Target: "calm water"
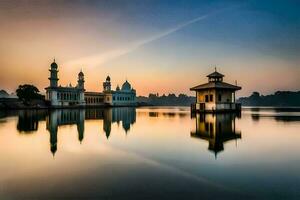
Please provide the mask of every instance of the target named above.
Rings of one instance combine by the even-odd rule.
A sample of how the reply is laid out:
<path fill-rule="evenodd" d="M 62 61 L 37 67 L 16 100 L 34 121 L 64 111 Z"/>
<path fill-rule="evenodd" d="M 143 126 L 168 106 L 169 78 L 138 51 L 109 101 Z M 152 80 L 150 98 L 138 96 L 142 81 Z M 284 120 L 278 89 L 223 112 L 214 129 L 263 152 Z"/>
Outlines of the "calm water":
<path fill-rule="evenodd" d="M 40 111 L 0 112 L 0 199 L 188 199 L 300 199 L 300 111 L 295 110 L 263 109 L 252 108 L 244 109 L 241 116 L 236 116 L 231 114 L 221 115 L 198 115 L 191 117 L 189 108 L 117 108 L 113 109 L 65 110 L 57 110 L 52 112 Z"/>

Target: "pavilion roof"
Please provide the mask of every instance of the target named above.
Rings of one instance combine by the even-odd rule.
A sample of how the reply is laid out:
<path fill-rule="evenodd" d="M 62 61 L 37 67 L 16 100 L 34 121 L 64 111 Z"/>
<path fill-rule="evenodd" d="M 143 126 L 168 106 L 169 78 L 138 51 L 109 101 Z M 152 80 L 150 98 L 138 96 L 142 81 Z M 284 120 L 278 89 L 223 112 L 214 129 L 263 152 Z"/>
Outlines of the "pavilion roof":
<path fill-rule="evenodd" d="M 207 77 L 212 78 L 220 78 L 224 77 L 224 75 L 216 71 L 214 71 L 214 72 L 208 75 L 207 76 Z"/>
<path fill-rule="evenodd" d="M 224 82 L 209 82 L 204 84 L 203 84 L 190 88 L 191 91 L 194 91 L 208 89 L 220 89 L 235 90 L 239 90 L 242 88 L 239 86 L 234 85 Z"/>

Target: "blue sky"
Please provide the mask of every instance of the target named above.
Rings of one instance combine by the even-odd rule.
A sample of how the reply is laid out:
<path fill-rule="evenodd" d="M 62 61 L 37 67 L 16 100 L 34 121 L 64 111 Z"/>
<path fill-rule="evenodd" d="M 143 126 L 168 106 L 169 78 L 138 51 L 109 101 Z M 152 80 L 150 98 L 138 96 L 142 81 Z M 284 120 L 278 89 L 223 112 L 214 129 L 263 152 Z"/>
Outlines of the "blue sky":
<path fill-rule="evenodd" d="M 189 88 L 206 80 L 206 74 L 212 71 L 214 64 L 225 76 L 226 81 L 231 82 L 237 81 L 244 87 L 239 96 L 248 95 L 255 90 L 265 93 L 269 93 L 279 90 L 298 90 L 300 86 L 299 75 L 300 26 L 299 1 L 293 0 L 241 0 L 237 1 L 205 0 L 108 0 L 94 1 L 90 0 L 56 1 L 11 1 L 5 0 L 0 2 L 0 24 L 3 30 L 0 34 L 0 59 L 0 83 L 4 89 L 13 91 L 19 82 L 30 82 L 42 88 L 47 86 L 48 67 L 54 56 L 60 66 L 60 75 L 62 84 L 74 83 L 78 72 L 82 67 L 88 80 L 86 86 L 88 90 L 101 90 L 101 83 L 107 74 L 111 75 L 114 86 L 122 83 L 127 77 L 142 96 L 152 92 L 167 93 L 171 92 L 191 94 Z"/>

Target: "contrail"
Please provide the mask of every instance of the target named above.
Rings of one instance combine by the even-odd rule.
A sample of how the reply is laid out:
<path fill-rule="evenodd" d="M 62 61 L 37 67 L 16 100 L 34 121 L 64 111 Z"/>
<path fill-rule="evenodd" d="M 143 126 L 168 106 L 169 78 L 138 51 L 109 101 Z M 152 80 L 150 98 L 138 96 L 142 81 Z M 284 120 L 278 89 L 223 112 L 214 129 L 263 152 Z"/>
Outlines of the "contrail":
<path fill-rule="evenodd" d="M 204 15 L 196 18 L 184 23 L 178 25 L 165 31 L 150 37 L 143 40 L 137 41 L 124 47 L 117 49 L 112 50 L 107 52 L 90 56 L 84 57 L 65 63 L 66 66 L 83 65 L 87 67 L 90 67 L 99 65 L 114 59 L 123 55 L 125 55 L 147 44 L 155 41 L 167 36 L 184 28 L 190 25 L 205 19 L 209 16 L 210 16 L 216 13 L 216 12 L 213 13 Z"/>

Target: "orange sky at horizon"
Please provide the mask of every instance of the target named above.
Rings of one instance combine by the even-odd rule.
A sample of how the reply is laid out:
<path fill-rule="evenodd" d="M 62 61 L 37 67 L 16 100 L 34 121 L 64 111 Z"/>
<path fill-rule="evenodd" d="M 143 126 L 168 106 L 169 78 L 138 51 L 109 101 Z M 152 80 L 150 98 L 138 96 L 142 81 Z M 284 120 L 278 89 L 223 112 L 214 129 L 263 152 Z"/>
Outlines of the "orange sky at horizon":
<path fill-rule="evenodd" d="M 152 69 L 142 70 L 143 72 L 137 74 L 127 73 L 124 71 L 120 72 L 103 68 L 97 69 L 97 70 L 86 67 L 64 68 L 63 64 L 60 64 L 59 59 L 56 59 L 59 66 L 59 84 L 65 86 L 71 83 L 74 87 L 77 83 L 77 75 L 82 68 L 85 75 L 85 87 L 87 91 L 102 91 L 102 83 L 108 74 L 111 78 L 113 90 L 117 85 L 121 86 L 123 82 L 127 79 L 137 91 L 137 95 L 148 96 L 149 93 L 159 93 L 160 95 L 169 93 L 194 95 L 194 92 L 189 91 L 190 87 L 207 82 L 206 75 L 214 70 L 212 66 L 204 67 L 200 70 L 195 69 L 195 70 L 184 72 L 184 68 L 178 72 L 172 74 L 172 70 L 162 70 L 158 72 Z M 254 91 L 258 91 L 266 94 L 274 92 L 277 90 L 297 90 L 297 79 L 287 79 L 284 81 L 277 81 L 283 78 L 282 77 L 283 72 L 287 76 L 293 76 L 293 74 L 288 75 L 287 69 L 278 68 L 274 68 L 275 64 L 281 67 L 281 63 L 274 63 L 272 70 L 272 74 L 267 74 L 271 69 L 258 69 L 255 76 L 248 76 L 251 71 L 251 66 L 245 70 L 235 71 L 233 67 L 229 66 L 225 68 L 217 67 L 219 71 L 225 75 L 224 81 L 234 84 L 235 80 L 244 88 L 240 91 L 238 91 L 238 96 L 250 95 Z M 49 72 L 48 70 L 52 61 L 49 58 L 48 62 L 37 68 L 29 67 L 20 67 L 18 71 L 11 67 L 6 69 L 4 73 L 2 68 L 0 75 L 2 89 L 6 89 L 10 92 L 14 92 L 18 85 L 27 83 L 35 85 L 44 93 L 44 88 L 49 85 Z M 6 74 L 12 74 L 13 78 L 9 78 L 9 76 L 2 76 Z M 294 88 L 290 87 L 291 84 L 295 84 Z M 273 87 L 276 85 L 278 89 L 274 90 Z"/>

